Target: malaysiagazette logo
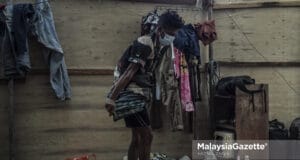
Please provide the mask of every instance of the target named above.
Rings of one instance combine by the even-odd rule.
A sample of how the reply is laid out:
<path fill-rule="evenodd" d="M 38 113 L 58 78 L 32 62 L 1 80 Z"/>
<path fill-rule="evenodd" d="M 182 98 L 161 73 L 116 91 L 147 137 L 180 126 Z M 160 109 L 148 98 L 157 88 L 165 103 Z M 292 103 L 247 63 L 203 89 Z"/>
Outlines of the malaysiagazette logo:
<path fill-rule="evenodd" d="M 225 143 L 221 144 L 211 143 L 204 143 L 198 142 L 197 145 L 197 150 L 208 151 L 218 151 L 216 152 L 227 150 L 233 150 L 237 151 L 242 150 L 249 150 L 260 151 L 265 150 L 268 145 L 268 143 L 260 144 L 261 143 L 245 144 L 240 144 L 236 142 L 237 143 Z"/>

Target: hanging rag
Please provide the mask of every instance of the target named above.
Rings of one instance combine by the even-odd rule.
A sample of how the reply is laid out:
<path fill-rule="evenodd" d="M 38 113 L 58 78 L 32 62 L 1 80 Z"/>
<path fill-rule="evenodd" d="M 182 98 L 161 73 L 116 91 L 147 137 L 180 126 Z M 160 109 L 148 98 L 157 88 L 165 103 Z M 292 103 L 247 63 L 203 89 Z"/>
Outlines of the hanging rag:
<path fill-rule="evenodd" d="M 199 23 L 194 25 L 200 40 L 201 40 L 204 45 L 207 45 L 211 43 L 217 39 L 217 35 L 215 27 L 215 21 L 213 20 L 209 21 L 206 21 L 202 23 Z"/>
<path fill-rule="evenodd" d="M 35 14 L 33 20 L 34 30 L 33 28 L 33 33 L 37 38 L 38 41 L 46 47 L 43 52 L 46 61 L 50 67 L 50 82 L 53 89 L 56 95 L 59 99 L 63 100 L 67 99 L 71 97 L 71 87 L 69 78 L 62 48 L 58 39 L 54 23 L 53 15 L 50 6 L 48 2 L 43 0 L 36 0 L 35 10 Z"/>
<path fill-rule="evenodd" d="M 174 61 L 175 65 L 175 75 L 178 80 L 179 78 L 180 84 L 180 95 L 182 106 L 182 107 L 185 111 L 190 112 L 194 111 L 194 107 L 191 95 L 191 90 L 190 86 L 189 73 L 188 66 L 186 61 L 185 56 L 181 51 L 174 47 L 174 51 L 175 57 Z"/>

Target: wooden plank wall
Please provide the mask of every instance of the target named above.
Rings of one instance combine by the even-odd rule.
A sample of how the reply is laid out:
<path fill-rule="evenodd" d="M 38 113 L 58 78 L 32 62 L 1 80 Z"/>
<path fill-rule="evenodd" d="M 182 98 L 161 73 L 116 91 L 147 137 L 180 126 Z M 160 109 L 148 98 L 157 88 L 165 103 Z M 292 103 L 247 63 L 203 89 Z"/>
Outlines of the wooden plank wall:
<path fill-rule="evenodd" d="M 63 102 L 58 101 L 54 96 L 50 86 L 47 74 L 37 74 L 31 73 L 25 83 L 18 82 L 16 86 L 16 103 L 17 159 L 26 160 L 56 160 L 78 155 L 89 153 L 96 153 L 98 159 L 113 160 L 119 160 L 126 154 L 130 138 L 130 131 L 124 127 L 123 121 L 113 123 L 103 108 L 105 94 L 110 87 L 112 80 L 111 76 L 108 77 L 99 75 L 92 76 L 72 75 L 70 76 L 73 89 L 73 96 L 71 101 Z M 113 65 L 127 45 L 139 35 L 139 25 L 142 15 L 154 8 L 155 4 L 148 5 L 142 4 L 132 4 L 127 2 L 107 1 L 103 2 L 95 1 L 85 1 L 78 0 L 74 1 L 50 1 L 55 19 L 58 34 L 65 52 L 66 62 L 69 68 L 74 70 L 81 69 L 101 69 L 105 68 L 112 69 Z M 190 155 L 192 135 L 181 132 L 172 132 L 168 124 L 168 115 L 163 115 L 165 124 L 163 129 L 154 132 L 154 137 L 153 152 L 160 152 L 165 153 L 170 156 L 178 158 L 184 155 Z M 8 142 L 6 114 L 5 105 L 1 105 L 1 113 L 0 124 L 3 124 L 3 130 L 0 131 L 0 153 L 1 160 L 8 160 L 8 148 L 6 148 Z M 31 40 L 30 48 L 31 52 L 31 60 L 33 69 L 43 69 L 47 68 L 40 52 L 41 46 Z M 179 11 L 184 15 L 187 22 L 196 22 L 202 15 L 199 11 L 187 11 Z M 8 88 L 2 84 L 0 91 L 1 95 L 6 95 L 7 91 L 1 88 Z M 1 96 L 1 103 L 6 103 L 7 98 Z M 13 1 L 16 2 L 25 2 L 23 1 Z"/>
<path fill-rule="evenodd" d="M 16 132 L 17 144 L 16 142 L 17 159 L 28 160 L 56 160 L 78 155 L 90 153 L 95 153 L 99 159 L 112 160 L 120 159 L 126 154 L 131 135 L 130 130 L 124 127 L 124 121 L 119 121 L 114 123 L 103 107 L 105 95 L 109 88 L 112 80 L 112 76 L 72 76 L 73 95 L 72 100 L 64 102 L 59 101 L 54 97 L 48 81 L 48 76 L 36 76 L 30 75 L 25 83 L 16 83 Z M 181 132 L 172 132 L 167 122 L 168 116 L 164 115 L 165 128 L 154 132 L 154 140 L 153 151 L 165 153 L 178 158 L 186 154 L 191 155 L 191 141 L 192 135 Z M 1 159 L 7 160 L 7 143 L 8 145 L 5 108 L 1 104 L 1 119 L 0 123 L 2 127 L 0 134 L 1 149 L 0 154 Z M 1 99 L 5 103 L 8 99 Z"/>
<path fill-rule="evenodd" d="M 261 8 L 272 7 L 293 7 L 300 6 L 300 2 L 297 0 L 250 0 L 252 1 L 246 0 L 219 0 L 215 2 L 214 9 L 218 10 L 221 9 L 227 9 L 246 8 L 258 8 L 263 7 Z"/>
<path fill-rule="evenodd" d="M 126 130 L 122 122 L 113 123 L 102 107 L 104 94 L 108 89 L 111 82 L 111 77 L 99 76 L 89 76 L 71 75 L 74 98 L 67 102 L 61 102 L 54 99 L 47 75 L 32 75 L 28 76 L 26 83 L 18 83 L 16 87 L 17 98 L 16 102 L 17 158 L 23 160 L 55 160 L 78 154 L 96 152 L 100 159 L 119 159 L 125 154 L 131 131 Z M 69 69 L 112 69 L 121 54 L 130 42 L 138 36 L 141 16 L 154 8 L 156 4 L 121 2 L 112 0 L 106 1 L 59 0 L 61 1 L 51 1 L 58 34 L 65 52 L 66 62 Z M 296 7 L 280 8 L 229 10 L 216 11 L 215 16 L 219 38 L 214 44 L 216 60 L 231 62 L 287 62 L 292 61 L 299 62 L 300 22 L 295 20 L 300 19 L 299 14 L 300 9 Z M 247 74 L 253 77 L 260 83 L 267 83 L 270 87 L 270 119 L 277 118 L 282 121 L 288 126 L 293 119 L 299 115 L 300 102 L 298 97 L 300 92 L 299 68 L 295 67 L 274 68 L 270 67 L 221 67 L 222 76 Z M 154 151 L 160 151 L 178 157 L 183 154 L 189 154 L 191 147 L 190 136 L 180 132 L 171 133 L 166 126 L 163 130 L 155 132 Z M 7 105 L 7 89 L 6 85 L 0 85 L 0 123 L 2 127 L 0 131 L 0 159 L 6 160 L 8 155 Z M 201 12 L 192 7 L 183 5 L 163 5 L 174 9 L 182 7 L 186 9 L 177 11 L 184 17 L 185 21 L 195 23 L 201 21 Z M 45 69 L 46 67 L 38 45 L 34 43 L 30 45 L 32 65 L 34 69 Z"/>

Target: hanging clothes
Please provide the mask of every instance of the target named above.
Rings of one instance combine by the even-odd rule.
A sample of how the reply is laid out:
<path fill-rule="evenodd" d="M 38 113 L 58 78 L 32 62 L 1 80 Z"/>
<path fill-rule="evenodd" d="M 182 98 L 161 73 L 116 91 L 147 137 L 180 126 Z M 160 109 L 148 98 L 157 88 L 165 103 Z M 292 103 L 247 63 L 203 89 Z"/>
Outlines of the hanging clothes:
<path fill-rule="evenodd" d="M 174 48 L 175 60 L 174 58 L 175 68 L 175 75 L 178 80 L 179 78 L 180 86 L 180 97 L 183 110 L 187 111 L 185 112 L 190 112 L 194 111 L 194 105 L 192 100 L 191 93 L 190 83 L 188 66 L 186 61 L 185 56 L 181 51 L 176 48 Z"/>
<path fill-rule="evenodd" d="M 177 33 L 174 42 L 174 46 L 178 51 L 177 57 L 178 61 L 174 61 L 176 64 L 174 68 L 177 68 L 176 71 L 177 78 L 181 73 L 181 64 L 187 64 L 188 68 L 182 68 L 184 70 L 189 72 L 183 72 L 182 80 L 179 78 L 181 94 L 186 92 L 190 94 L 185 94 L 180 97 L 183 101 L 182 104 L 186 104 L 184 108 L 190 108 L 191 111 L 195 108 L 197 103 L 200 99 L 200 75 L 199 66 L 201 61 L 200 56 L 200 51 L 199 38 L 195 29 L 192 24 L 187 24 L 180 29 Z M 184 127 L 184 131 L 188 132 L 192 132 L 193 120 L 193 113 L 191 112 L 184 112 L 182 115 Z M 184 60 L 186 61 L 180 61 L 180 59 Z M 189 83 L 189 85 L 186 84 Z M 190 105 L 193 104 L 193 108 L 192 105 Z"/>
<path fill-rule="evenodd" d="M 183 27 L 177 32 L 176 37 L 174 41 L 174 47 L 178 49 L 179 51 L 183 53 L 188 64 L 188 67 L 191 92 L 192 99 L 194 103 L 200 100 L 200 75 L 199 66 L 201 61 L 200 52 L 199 38 L 195 29 L 192 24 L 188 24 Z M 181 66 L 178 63 L 177 66 Z M 178 76 L 181 73 L 177 73 Z M 176 72 L 179 72 L 179 68 L 178 71 Z"/>
<path fill-rule="evenodd" d="M 162 60 L 158 68 L 158 73 L 160 74 L 160 78 L 161 94 L 163 105 L 166 106 L 170 121 L 171 127 L 173 131 L 179 130 L 183 130 L 184 127 L 183 120 L 182 106 L 180 98 L 179 83 L 175 76 L 175 72 L 174 65 L 172 61 L 172 51 L 170 47 L 164 55 L 163 54 Z"/>
<path fill-rule="evenodd" d="M 217 35 L 215 25 L 215 21 L 213 20 L 209 21 L 206 21 L 202 23 L 195 24 L 195 28 L 197 31 L 198 36 L 200 40 L 201 40 L 204 45 L 207 45 L 211 43 L 217 39 Z"/>
<path fill-rule="evenodd" d="M 71 97 L 71 87 L 66 65 L 65 62 L 62 48 L 59 42 L 54 23 L 51 7 L 47 1 L 37 0 L 35 7 L 30 4 L 7 5 L 0 15 L 5 21 L 5 25 L 1 25 L 0 27 L 4 29 L 4 35 L 1 30 L 1 50 L 0 56 L 3 67 L 4 76 L 8 78 L 19 76 L 25 76 L 31 67 L 30 66 L 30 62 L 28 44 L 28 33 L 31 32 L 44 47 L 41 52 L 49 66 L 50 70 L 50 83 L 57 97 L 62 100 L 67 99 Z"/>
<path fill-rule="evenodd" d="M 18 72 L 16 61 L 16 57 L 17 57 L 15 50 L 14 39 L 12 27 L 13 19 L 13 6 L 11 5 L 7 5 L 1 12 L 1 19 L 3 23 L 2 27 L 3 27 L 2 37 L 1 44 L 1 50 L 2 66 L 5 78 L 6 77 L 16 77 L 20 75 Z"/>
<path fill-rule="evenodd" d="M 50 6 L 48 2 L 43 0 L 36 0 L 35 10 L 35 14 L 33 18 L 33 33 L 37 38 L 38 41 L 46 47 L 43 52 L 44 57 L 50 68 L 50 82 L 53 89 L 56 95 L 59 99 L 64 100 L 71 97 L 71 87 L 66 65 L 64 59 L 63 50 L 58 39 L 54 23 L 53 15 Z"/>
<path fill-rule="evenodd" d="M 174 41 L 174 46 L 181 51 L 186 54 L 187 59 L 189 59 L 190 55 L 197 56 L 195 57 L 200 57 L 200 48 L 198 36 L 192 24 L 189 24 L 184 26 L 177 32 L 176 37 Z"/>
<path fill-rule="evenodd" d="M 5 16 L 4 16 L 2 11 L 0 8 L 0 79 L 5 79 L 4 65 L 4 61 L 2 49 L 2 43 L 4 39 L 6 27 L 5 22 Z"/>
<path fill-rule="evenodd" d="M 16 66 L 17 70 L 20 75 L 25 76 L 29 71 L 31 67 L 30 63 L 30 59 L 28 45 L 28 41 L 27 37 L 30 30 L 30 20 L 34 14 L 34 9 L 32 4 L 15 4 L 17 5 L 13 5 L 13 14 L 12 28 L 14 40 L 14 42 L 13 40 L 16 57 Z"/>

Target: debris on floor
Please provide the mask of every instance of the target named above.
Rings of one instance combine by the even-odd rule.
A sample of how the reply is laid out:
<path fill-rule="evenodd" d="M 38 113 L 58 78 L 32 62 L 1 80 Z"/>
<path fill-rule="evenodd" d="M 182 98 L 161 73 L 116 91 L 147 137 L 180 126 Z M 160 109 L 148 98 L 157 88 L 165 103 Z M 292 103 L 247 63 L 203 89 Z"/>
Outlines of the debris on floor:
<path fill-rule="evenodd" d="M 96 160 L 96 155 L 94 154 L 90 155 L 86 155 L 78 157 L 70 158 L 64 159 L 67 160 Z"/>
<path fill-rule="evenodd" d="M 150 153 L 150 160 L 176 160 L 175 158 L 171 158 L 164 154 L 160 153 Z M 178 160 L 192 160 L 187 156 L 186 155 L 181 158 Z M 128 160 L 127 156 L 125 156 L 124 155 L 123 160 Z"/>

